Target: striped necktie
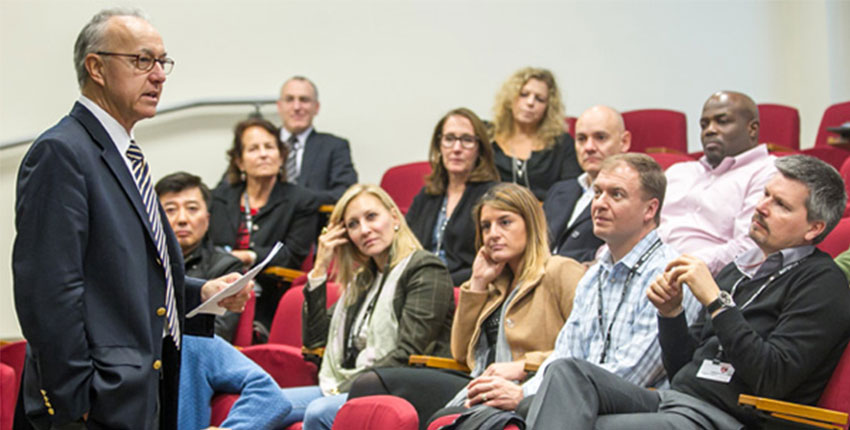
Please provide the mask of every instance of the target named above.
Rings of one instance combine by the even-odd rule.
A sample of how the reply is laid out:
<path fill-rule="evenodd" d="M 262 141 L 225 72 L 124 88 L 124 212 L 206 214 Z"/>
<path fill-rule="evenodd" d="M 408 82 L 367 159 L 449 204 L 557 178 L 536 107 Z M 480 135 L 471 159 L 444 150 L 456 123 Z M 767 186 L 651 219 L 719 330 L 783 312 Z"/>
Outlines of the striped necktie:
<path fill-rule="evenodd" d="M 287 176 L 287 181 L 291 183 L 296 183 L 300 172 L 298 171 L 297 158 L 298 140 L 296 135 L 292 134 L 288 140 L 287 138 L 286 145 L 288 150 L 288 154 L 285 167 Z"/>
<path fill-rule="evenodd" d="M 166 283 L 166 292 L 165 301 L 167 328 L 178 350 L 180 349 L 181 339 L 174 289 L 169 256 L 166 243 L 166 238 L 159 212 L 157 197 L 153 188 L 148 164 L 145 160 L 141 148 L 132 140 L 126 153 L 127 157 L 131 162 L 133 175 L 142 197 L 156 246 L 159 259 L 164 271 Z"/>

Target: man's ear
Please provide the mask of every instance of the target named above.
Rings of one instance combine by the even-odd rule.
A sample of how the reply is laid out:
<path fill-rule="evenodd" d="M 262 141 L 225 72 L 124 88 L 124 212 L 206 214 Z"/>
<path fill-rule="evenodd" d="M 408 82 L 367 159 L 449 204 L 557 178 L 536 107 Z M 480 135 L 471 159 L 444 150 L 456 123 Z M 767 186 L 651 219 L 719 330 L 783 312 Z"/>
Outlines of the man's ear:
<path fill-rule="evenodd" d="M 103 58 L 93 53 L 88 53 L 84 60 L 84 65 L 89 75 L 89 79 L 101 86 L 105 86 L 105 65 Z"/>
<path fill-rule="evenodd" d="M 647 202 L 647 208 L 645 212 L 644 219 L 644 223 L 651 222 L 653 221 L 659 209 L 659 201 L 657 198 L 653 198 Z"/>
<path fill-rule="evenodd" d="M 630 132 L 627 130 L 625 130 L 622 135 L 621 140 L 621 153 L 625 153 L 629 151 L 631 143 L 632 136 Z"/>
<path fill-rule="evenodd" d="M 804 235 L 804 240 L 809 243 L 812 243 L 814 239 L 824 231 L 826 226 L 824 221 L 820 220 L 814 221 L 809 223 L 809 228 Z"/>

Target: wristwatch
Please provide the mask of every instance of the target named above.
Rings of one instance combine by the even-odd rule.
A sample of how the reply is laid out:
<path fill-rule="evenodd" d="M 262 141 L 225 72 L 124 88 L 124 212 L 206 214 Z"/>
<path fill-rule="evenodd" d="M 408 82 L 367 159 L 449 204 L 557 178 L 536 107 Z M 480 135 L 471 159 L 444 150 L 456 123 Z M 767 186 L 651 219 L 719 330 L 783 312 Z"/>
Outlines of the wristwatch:
<path fill-rule="evenodd" d="M 706 308 L 711 315 L 716 311 L 721 308 L 728 308 L 735 307 L 736 305 L 732 297 L 728 292 L 721 290 L 719 293 L 718 298 L 713 301 L 706 306 Z"/>

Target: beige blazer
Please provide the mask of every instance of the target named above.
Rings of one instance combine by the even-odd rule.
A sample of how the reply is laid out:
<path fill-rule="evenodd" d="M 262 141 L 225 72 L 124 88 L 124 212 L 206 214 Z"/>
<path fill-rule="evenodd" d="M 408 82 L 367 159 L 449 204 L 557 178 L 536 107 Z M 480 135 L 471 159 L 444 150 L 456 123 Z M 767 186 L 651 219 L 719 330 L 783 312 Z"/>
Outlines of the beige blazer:
<path fill-rule="evenodd" d="M 552 350 L 557 336 L 571 312 L 576 286 L 586 270 L 584 266 L 572 259 L 553 255 L 547 262 L 542 276 L 520 286 L 520 290 L 509 304 L 503 321 L 505 332 L 514 360 L 523 360 L 528 363 L 541 364 Z M 475 364 L 474 352 L 480 335 L 483 321 L 500 307 L 509 294 L 510 278 L 504 273 L 490 284 L 486 292 L 472 292 L 469 280 L 461 286 L 452 326 L 451 349 L 454 359 L 471 367 Z"/>

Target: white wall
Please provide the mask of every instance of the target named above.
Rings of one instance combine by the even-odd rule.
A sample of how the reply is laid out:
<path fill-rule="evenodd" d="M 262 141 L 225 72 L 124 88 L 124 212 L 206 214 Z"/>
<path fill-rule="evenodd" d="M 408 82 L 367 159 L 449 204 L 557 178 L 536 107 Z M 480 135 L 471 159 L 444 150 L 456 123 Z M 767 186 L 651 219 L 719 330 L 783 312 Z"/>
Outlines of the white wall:
<path fill-rule="evenodd" d="M 316 128 L 350 138 L 361 181 L 377 182 L 387 166 L 425 158 L 427 141 L 434 122 L 451 107 L 468 106 L 487 118 L 497 88 L 512 71 L 524 65 L 545 66 L 554 71 L 565 95 L 568 114 L 576 115 L 593 104 L 606 103 L 622 110 L 657 107 L 677 109 L 688 113 L 690 149 L 699 149 L 697 121 L 703 101 L 716 89 L 736 89 L 752 95 L 757 101 L 789 104 L 801 110 L 803 147 L 811 146 L 822 111 L 830 104 L 850 99 L 850 57 L 846 48 L 850 35 L 850 1 L 587 1 L 389 1 L 138 1 L 161 33 L 176 66 L 167 83 L 161 106 L 212 97 L 276 96 L 283 79 L 294 74 L 306 74 L 318 84 L 322 106 Z M 0 0 L 0 142 L 35 134 L 53 124 L 69 110 L 78 93 L 72 65 L 72 45 L 78 31 L 97 10 L 115 3 L 89 0 Z M 140 122 L 136 134 L 153 166 L 155 178 L 179 169 L 193 171 L 214 184 L 225 167 L 224 152 L 231 139 L 230 127 L 250 111 L 248 107 L 203 108 Z M 25 148 L 0 151 L 0 253 L 0 329 L 0 338 L 21 335 L 14 314 L 11 283 L 11 246 L 14 236 L 14 177 Z M 263 111 L 277 121 L 273 106 Z"/>

